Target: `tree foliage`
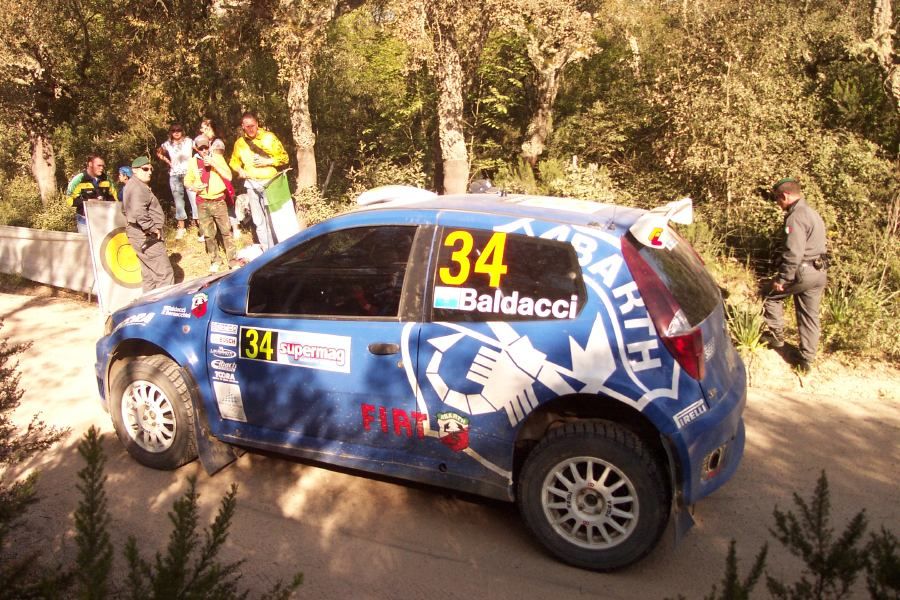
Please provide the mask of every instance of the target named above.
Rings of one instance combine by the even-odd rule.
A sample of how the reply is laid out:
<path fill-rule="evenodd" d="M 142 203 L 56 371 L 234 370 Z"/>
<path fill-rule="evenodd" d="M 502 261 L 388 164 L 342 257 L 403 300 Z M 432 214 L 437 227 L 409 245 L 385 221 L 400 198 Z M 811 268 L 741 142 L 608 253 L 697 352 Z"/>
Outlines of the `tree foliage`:
<path fill-rule="evenodd" d="M 7 181 L 35 177 L 45 212 L 53 208 L 45 177 L 58 187 L 81 166 L 85 153 L 98 151 L 114 166 L 153 149 L 163 139 L 168 122 L 178 120 L 192 130 L 202 116 L 213 116 L 229 144 L 234 140 L 242 110 L 255 109 L 291 152 L 296 180 L 306 201 L 319 195 L 323 206 L 336 205 L 363 182 L 381 181 L 375 170 L 444 191 L 463 191 L 470 178 L 503 178 L 511 189 L 582 195 L 649 206 L 687 195 L 694 199 L 697 214 L 725 241 L 728 254 L 765 276 L 781 217 L 759 191 L 784 176 L 800 177 L 808 199 L 826 219 L 831 246 L 833 307 L 852 297 L 852 322 L 878 323 L 864 332 L 826 324 L 826 341 L 832 348 L 854 351 L 876 348 L 900 358 L 900 342 L 885 335 L 900 315 L 900 245 L 896 244 L 900 118 L 893 4 L 887 0 L 763 0 L 743 1 L 561 0 L 397 1 L 389 0 L 164 0 L 150 4 L 128 0 L 49 0 L 54 19 L 12 1 L 0 15 L 6 30 L 22 32 L 0 41 L 0 171 Z M 0 219 L 33 222 L 8 214 L 0 184 Z M 161 197 L 168 197 L 164 172 L 154 182 Z"/>

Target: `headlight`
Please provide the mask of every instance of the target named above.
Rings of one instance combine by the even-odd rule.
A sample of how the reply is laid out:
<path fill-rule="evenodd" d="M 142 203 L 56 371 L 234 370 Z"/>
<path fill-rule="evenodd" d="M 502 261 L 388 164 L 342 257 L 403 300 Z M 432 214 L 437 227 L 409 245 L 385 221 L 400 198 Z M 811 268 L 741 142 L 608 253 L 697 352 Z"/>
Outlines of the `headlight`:
<path fill-rule="evenodd" d="M 104 332 L 104 336 L 110 335 L 113 331 L 114 327 L 113 326 L 113 318 L 110 314 L 105 321 Z"/>

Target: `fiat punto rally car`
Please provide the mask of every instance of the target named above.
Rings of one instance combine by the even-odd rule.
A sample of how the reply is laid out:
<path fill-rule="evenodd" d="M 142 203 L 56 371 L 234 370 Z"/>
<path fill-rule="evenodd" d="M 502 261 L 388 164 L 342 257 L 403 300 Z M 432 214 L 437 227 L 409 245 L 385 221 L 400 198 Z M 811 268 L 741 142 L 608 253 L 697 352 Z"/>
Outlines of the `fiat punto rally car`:
<path fill-rule="evenodd" d="M 279 244 L 237 271 L 195 280 L 152 293 L 110 317 L 98 345 L 96 370 L 100 392 L 122 444 L 137 461 L 152 468 L 173 469 L 199 456 L 210 473 L 234 459 L 234 447 L 271 450 L 323 462 L 516 502 L 528 528 L 547 549 L 566 563 L 605 571 L 630 564 L 650 552 L 674 515 L 676 533 L 690 525 L 687 508 L 722 485 L 737 469 L 744 447 L 745 368 L 727 336 L 720 292 L 691 247 L 673 229 L 669 221 L 690 222 L 691 204 L 687 199 L 649 211 L 558 198 L 486 195 L 432 197 L 380 202 L 320 223 Z"/>

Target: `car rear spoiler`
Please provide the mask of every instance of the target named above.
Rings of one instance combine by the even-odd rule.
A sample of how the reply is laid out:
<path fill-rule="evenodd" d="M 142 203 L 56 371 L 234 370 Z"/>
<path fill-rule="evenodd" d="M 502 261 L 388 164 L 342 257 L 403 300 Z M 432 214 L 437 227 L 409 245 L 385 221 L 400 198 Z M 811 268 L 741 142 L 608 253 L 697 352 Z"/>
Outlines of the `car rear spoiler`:
<path fill-rule="evenodd" d="M 692 199 L 687 197 L 676 201 L 670 202 L 665 205 L 655 208 L 641 216 L 629 229 L 632 235 L 643 245 L 653 248 L 673 248 L 676 242 L 675 238 L 670 234 L 669 221 L 687 225 L 693 223 Z"/>
<path fill-rule="evenodd" d="M 373 188 L 361 193 L 356 200 L 357 204 L 362 207 L 376 205 L 390 202 L 395 204 L 402 203 L 411 203 L 429 199 L 438 196 L 435 193 L 418 187 L 405 185 L 386 185 Z"/>

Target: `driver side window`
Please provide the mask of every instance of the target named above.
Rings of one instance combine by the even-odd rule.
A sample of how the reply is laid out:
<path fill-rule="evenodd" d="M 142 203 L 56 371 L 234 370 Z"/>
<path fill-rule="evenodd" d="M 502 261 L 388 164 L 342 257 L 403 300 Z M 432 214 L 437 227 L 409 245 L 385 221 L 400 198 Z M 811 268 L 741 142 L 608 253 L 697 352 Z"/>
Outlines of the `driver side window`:
<path fill-rule="evenodd" d="M 312 239 L 260 269 L 250 280 L 249 307 L 250 313 L 299 316 L 388 318 L 398 316 L 402 290 L 411 248 L 416 230 L 416 226 L 371 226 L 334 231 Z"/>

